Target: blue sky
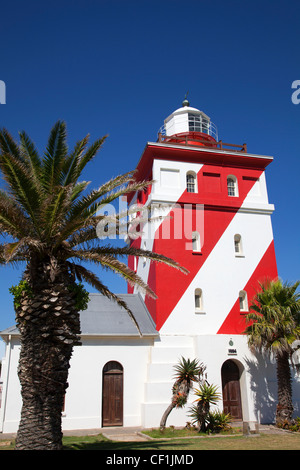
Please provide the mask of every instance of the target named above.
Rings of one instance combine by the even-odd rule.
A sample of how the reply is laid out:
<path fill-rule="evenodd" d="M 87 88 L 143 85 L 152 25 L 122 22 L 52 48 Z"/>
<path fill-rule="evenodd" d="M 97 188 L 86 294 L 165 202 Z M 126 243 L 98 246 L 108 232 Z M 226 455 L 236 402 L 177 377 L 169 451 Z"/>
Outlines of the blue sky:
<path fill-rule="evenodd" d="M 247 143 L 249 153 L 274 156 L 274 162 L 266 169 L 269 199 L 276 209 L 272 219 L 279 274 L 282 279 L 293 282 L 299 279 L 299 169 L 300 106 L 292 103 L 292 82 L 299 79 L 300 1 L 293 1 L 159 0 L 104 0 L 12 1 L 1 4 L 0 45 L 0 79 L 6 83 L 6 105 L 0 105 L 0 127 L 5 127 L 15 136 L 24 128 L 42 152 L 51 127 L 59 119 L 66 120 L 70 146 L 90 132 L 92 141 L 105 134 L 110 134 L 100 153 L 83 175 L 95 187 L 116 175 L 134 169 L 147 141 L 154 141 L 165 117 L 180 106 L 188 89 L 190 104 L 209 115 L 218 128 L 219 138 L 226 142 L 237 144 Z M 14 315 L 9 287 L 19 282 L 21 270 L 0 267 L 0 274 L 0 331 L 14 324 Z M 105 281 L 114 292 L 126 292 L 126 285 L 117 278 L 106 275 Z"/>

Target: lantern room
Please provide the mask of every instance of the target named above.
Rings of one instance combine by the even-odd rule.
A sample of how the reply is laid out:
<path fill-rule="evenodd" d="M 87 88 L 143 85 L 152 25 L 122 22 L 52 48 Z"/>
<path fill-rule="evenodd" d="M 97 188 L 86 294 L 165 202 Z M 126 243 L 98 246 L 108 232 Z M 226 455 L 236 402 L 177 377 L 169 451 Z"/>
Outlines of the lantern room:
<path fill-rule="evenodd" d="M 218 142 L 218 137 L 217 128 L 214 123 L 211 122 L 210 117 L 203 112 L 191 106 L 186 98 L 182 103 L 182 107 L 176 110 L 164 120 L 164 124 L 159 131 L 159 136 L 164 136 L 164 141 L 169 142 L 178 141 L 178 139 L 185 138 L 187 137 L 200 144 L 202 140 L 205 141 Z"/>

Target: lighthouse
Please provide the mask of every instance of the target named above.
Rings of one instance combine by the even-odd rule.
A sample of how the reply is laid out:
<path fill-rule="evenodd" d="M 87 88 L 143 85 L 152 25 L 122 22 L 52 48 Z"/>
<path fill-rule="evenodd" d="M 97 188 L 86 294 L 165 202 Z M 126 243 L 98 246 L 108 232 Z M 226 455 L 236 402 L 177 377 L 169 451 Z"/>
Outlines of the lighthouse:
<path fill-rule="evenodd" d="M 128 200 L 130 218 L 127 242 L 132 246 L 157 252 L 175 260 L 186 269 L 187 274 L 160 263 L 150 262 L 147 258 L 128 256 L 128 266 L 156 292 L 157 298 L 153 299 L 131 287 L 120 297 L 130 308 L 138 324 L 139 330 L 122 307 L 98 293 L 91 294 L 87 309 L 80 312 L 81 346 L 74 348 L 68 380 L 69 385 L 65 400 L 62 425 L 65 430 L 120 426 L 129 427 L 158 428 L 163 414 L 171 402 L 175 368 L 181 359 L 197 359 L 204 365 L 207 382 L 217 388 L 220 398 L 216 406 L 218 410 L 230 414 L 234 420 L 247 422 L 254 429 L 256 423 L 273 423 L 277 399 L 275 360 L 249 350 L 245 333 L 247 313 L 260 282 L 278 277 L 271 219 L 275 207 L 268 200 L 266 173 L 274 157 L 250 153 L 245 143 L 227 143 L 222 134 L 222 123 L 215 124 L 207 112 L 194 107 L 185 99 L 180 107 L 167 115 L 153 140 L 146 143 L 136 167 L 135 178 L 149 182 L 147 189 L 131 194 Z M 3 389 L 0 422 L 1 432 L 16 432 L 21 414 L 20 384 L 17 375 L 20 347 L 20 334 L 16 325 L 0 332 L 7 345 L 2 370 Z M 188 402 L 183 408 L 175 408 L 168 417 L 167 425 L 184 427 L 190 420 L 190 407 L 197 397 L 191 389 Z M 295 410 L 300 408 L 300 387 L 294 386 Z M 293 384 L 299 384 L 299 375 L 295 372 Z"/>
<path fill-rule="evenodd" d="M 249 153 L 246 144 L 229 144 L 219 139 L 217 127 L 206 113 L 194 107 L 185 99 L 180 107 L 166 117 L 155 142 L 147 142 L 136 169 L 137 179 L 153 181 L 147 191 L 135 193 L 129 203 L 143 205 L 153 217 L 153 223 L 144 222 L 140 237 L 130 241 L 133 246 L 152 250 L 175 260 L 189 271 L 187 276 L 164 265 L 129 257 L 128 264 L 156 293 L 157 299 L 145 298 L 145 303 L 155 323 L 159 336 L 152 350 L 145 391 L 144 410 L 144 426 L 153 426 L 170 397 L 171 369 L 180 357 L 197 358 L 207 366 L 208 382 L 218 385 L 221 393 L 223 409 L 238 420 L 257 421 L 257 410 L 251 395 L 251 383 L 259 383 L 262 379 L 259 374 L 255 378 L 248 373 L 249 363 L 256 360 L 248 349 L 246 337 L 243 333 L 246 325 L 245 317 L 260 282 L 278 277 L 271 219 L 274 207 L 268 200 L 265 172 L 273 157 Z M 183 424 L 182 410 L 177 410 L 178 421 L 172 424 Z M 129 287 L 129 293 L 136 292 Z"/>

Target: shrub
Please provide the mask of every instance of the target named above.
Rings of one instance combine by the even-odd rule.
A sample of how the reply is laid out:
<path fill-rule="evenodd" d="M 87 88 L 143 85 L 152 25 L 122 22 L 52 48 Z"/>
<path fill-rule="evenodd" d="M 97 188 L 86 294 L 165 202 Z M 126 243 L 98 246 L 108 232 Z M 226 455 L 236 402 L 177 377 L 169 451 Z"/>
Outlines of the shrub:
<path fill-rule="evenodd" d="M 209 412 L 206 418 L 206 424 L 208 432 L 218 433 L 218 432 L 230 430 L 231 429 L 231 425 L 230 424 L 232 419 L 231 418 L 230 414 L 226 414 L 223 412 L 217 411 L 213 411 L 215 412 Z"/>
<path fill-rule="evenodd" d="M 287 423 L 289 422 L 284 423 L 280 426 L 277 426 L 289 430 L 295 432 L 300 432 L 300 417 L 296 417 L 293 421 L 293 424 Z"/>

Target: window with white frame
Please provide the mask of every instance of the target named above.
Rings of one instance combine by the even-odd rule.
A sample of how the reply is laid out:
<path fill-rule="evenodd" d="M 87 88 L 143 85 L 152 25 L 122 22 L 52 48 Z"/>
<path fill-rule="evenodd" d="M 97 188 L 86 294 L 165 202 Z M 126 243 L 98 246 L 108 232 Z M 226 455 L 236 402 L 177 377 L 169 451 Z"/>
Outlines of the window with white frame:
<path fill-rule="evenodd" d="M 195 193 L 197 191 L 196 178 L 196 174 L 193 172 L 188 172 L 186 176 L 186 184 L 187 192 L 191 193 Z"/>
<path fill-rule="evenodd" d="M 193 231 L 195 232 L 192 232 L 192 248 L 193 252 L 200 252 L 200 236 L 198 232 L 197 231 Z"/>
<path fill-rule="evenodd" d="M 235 197 L 239 196 L 238 195 L 238 191 L 237 180 L 235 176 L 228 176 L 227 179 L 227 188 L 228 196 Z"/>
<path fill-rule="evenodd" d="M 195 291 L 194 297 L 195 301 L 195 311 L 198 312 L 203 312 L 203 296 L 202 289 L 198 288 Z"/>
<path fill-rule="evenodd" d="M 189 113 L 188 116 L 189 131 L 192 132 L 200 132 L 208 134 L 209 132 L 209 120 L 200 114 L 193 114 Z"/>
<path fill-rule="evenodd" d="M 248 310 L 248 302 L 247 295 L 246 291 L 243 290 L 239 292 L 239 299 L 240 311 L 243 312 L 247 312 Z"/>
<path fill-rule="evenodd" d="M 234 237 L 234 244 L 235 256 L 243 256 L 242 242 L 242 238 L 240 234 L 235 234 Z"/>

